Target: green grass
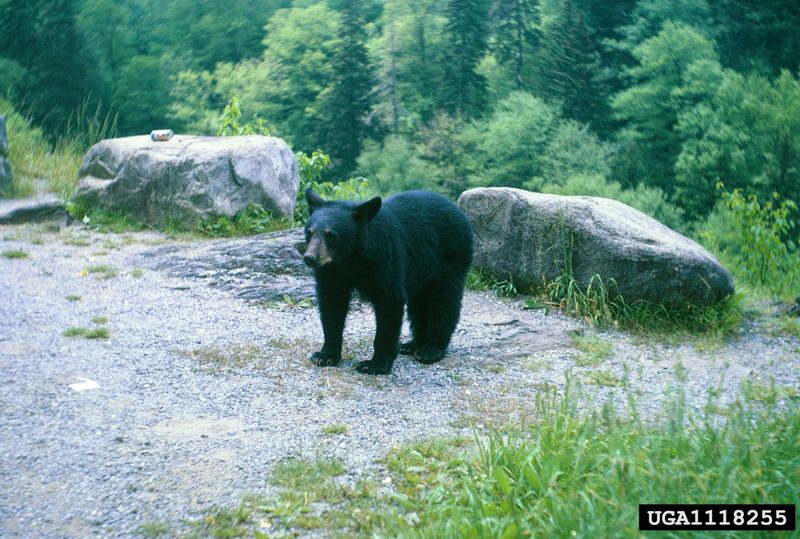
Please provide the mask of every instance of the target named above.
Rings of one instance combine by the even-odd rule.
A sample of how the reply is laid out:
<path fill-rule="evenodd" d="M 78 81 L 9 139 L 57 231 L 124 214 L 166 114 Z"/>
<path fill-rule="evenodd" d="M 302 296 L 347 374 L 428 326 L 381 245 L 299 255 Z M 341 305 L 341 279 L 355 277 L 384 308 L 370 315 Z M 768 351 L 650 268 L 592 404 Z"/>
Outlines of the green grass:
<path fill-rule="evenodd" d="M 21 249 L 12 249 L 3 251 L 0 255 L 8 259 L 23 259 L 29 256 L 27 252 Z"/>
<path fill-rule="evenodd" d="M 221 216 L 198 225 L 197 230 L 201 235 L 209 237 L 227 237 L 252 235 L 273 232 L 290 228 L 294 225 L 291 220 L 273 217 L 271 213 L 258 204 L 249 204 L 246 209 L 240 211 L 232 218 Z"/>
<path fill-rule="evenodd" d="M 63 335 L 67 337 L 80 337 L 88 339 L 107 339 L 109 336 L 109 332 L 107 328 L 103 327 L 94 328 L 78 327 L 70 327 L 63 332 Z"/>
<path fill-rule="evenodd" d="M 349 430 L 348 426 L 344 424 L 331 424 L 323 427 L 322 432 L 325 436 L 335 436 L 347 434 Z"/>
<path fill-rule="evenodd" d="M 578 332 L 571 332 L 570 335 L 576 347 L 581 353 L 576 359 L 576 365 L 581 366 L 592 366 L 603 362 L 611 353 L 613 346 L 610 342 L 604 340 L 595 335 L 584 335 Z"/>
<path fill-rule="evenodd" d="M 588 384 L 606 387 L 621 387 L 625 386 L 625 380 L 614 374 L 608 371 L 593 371 L 588 373 L 586 380 Z"/>
<path fill-rule="evenodd" d="M 399 519 L 389 534 L 404 537 L 638 537 L 638 503 L 798 503 L 800 499 L 800 461 L 796 449 L 800 435 L 800 414 L 796 406 L 779 414 L 775 408 L 761 408 L 746 402 L 737 404 L 735 411 L 722 421 L 712 416 L 689 418 L 681 398 L 669 404 L 654 422 L 641 421 L 635 413 L 627 420 L 610 410 L 596 415 L 577 413 L 574 399 L 549 393 L 537 401 L 537 420 L 529 429 L 495 433 L 480 441 L 477 455 L 465 455 L 444 465 L 444 472 L 428 480 L 422 489 L 412 488 L 406 507 L 416 513 L 420 522 L 412 528 Z M 789 537 L 785 534 L 764 533 L 755 537 Z M 714 532 L 691 537 L 720 537 Z"/>
<path fill-rule="evenodd" d="M 17 112 L 13 104 L 6 98 L 0 96 L 0 111 L 8 112 L 9 159 L 13 170 L 13 177 L 10 189 L 0 195 L 15 197 L 25 197 L 30 196 L 41 190 L 53 193 L 66 200 L 73 195 L 77 186 L 77 172 L 88 148 L 100 140 L 114 136 L 116 129 L 116 118 L 104 113 L 99 105 L 95 110 L 88 110 L 88 99 L 78 106 L 71 116 L 63 134 L 54 142 L 48 141 L 41 128 L 35 127 L 30 118 Z"/>
<path fill-rule="evenodd" d="M 72 294 L 65 296 L 65 299 L 71 302 L 74 302 L 81 301 L 82 297 L 79 295 Z"/>
<path fill-rule="evenodd" d="M 251 344 L 236 344 L 224 346 L 207 346 L 180 352 L 197 360 L 203 367 L 213 371 L 229 368 L 263 368 L 265 361 L 272 357 L 267 349 Z"/>
<path fill-rule="evenodd" d="M 721 337 L 732 333 L 742 324 L 744 296 L 735 294 L 712 306 L 700 307 L 688 304 L 673 307 L 641 301 L 627 302 L 615 291 L 616 285 L 613 280 L 606 282 L 596 274 L 586 287 L 582 287 L 571 277 L 562 277 L 533 290 L 544 302 L 584 321 L 589 325 L 620 328 L 636 332 L 659 335 L 702 335 L 706 337 Z"/>
<path fill-rule="evenodd" d="M 99 325 L 103 325 L 108 323 L 108 318 L 104 316 L 97 316 L 92 319 L 92 322 Z"/>
<path fill-rule="evenodd" d="M 107 265 L 93 265 L 88 267 L 84 270 L 87 274 L 91 274 L 95 275 L 95 278 L 99 280 L 105 280 L 113 278 L 117 275 L 117 270 L 113 266 Z"/>
<path fill-rule="evenodd" d="M 144 272 L 141 268 L 136 268 L 132 270 L 131 269 L 130 274 L 132 277 L 137 279 L 142 277 Z"/>
<path fill-rule="evenodd" d="M 224 523 L 225 532 L 253 535 L 260 532 L 257 522 L 271 521 L 270 535 L 299 534 L 313 530 L 324 536 L 446 538 L 477 537 L 642 537 L 637 528 L 639 503 L 800 503 L 800 401 L 790 388 L 743 387 L 740 398 L 720 415 L 713 390 L 703 412 L 689 412 L 680 387 L 652 418 L 640 419 L 633 395 L 624 414 L 607 404 L 596 412 L 582 411 L 588 402 L 572 382 L 563 393 L 547 387 L 533 400 L 533 423 L 496 430 L 472 439 L 433 439 L 395 447 L 383 460 L 386 470 L 376 479 L 390 491 L 382 496 L 372 483 L 354 489 L 342 485 L 336 480 L 346 472 L 340 460 L 289 460 L 277 465 L 269 481 L 283 490 L 275 499 L 246 497 L 240 506 L 229 510 L 213 508 L 203 525 Z M 747 537 L 797 537 L 793 534 L 751 533 Z M 740 537 L 736 534 L 698 533 L 691 537 Z M 224 537 L 212 529 L 206 526 L 203 536 Z M 683 537 L 682 534 L 661 534 L 665 537 Z"/>
<path fill-rule="evenodd" d="M 500 297 L 512 297 L 517 296 L 518 292 L 510 277 L 507 279 L 499 279 L 473 267 L 467 275 L 465 286 L 468 290 L 481 291 L 491 291 Z"/>

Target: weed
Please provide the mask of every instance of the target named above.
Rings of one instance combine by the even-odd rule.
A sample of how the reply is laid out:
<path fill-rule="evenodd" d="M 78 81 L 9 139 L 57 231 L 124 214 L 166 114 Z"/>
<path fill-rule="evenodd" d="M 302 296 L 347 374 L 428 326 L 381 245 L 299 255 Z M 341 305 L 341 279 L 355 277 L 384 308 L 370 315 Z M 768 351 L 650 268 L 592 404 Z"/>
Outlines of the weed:
<path fill-rule="evenodd" d="M 104 316 L 97 316 L 92 319 L 92 322 L 99 325 L 103 325 L 108 323 L 108 318 Z"/>
<path fill-rule="evenodd" d="M 323 427 L 322 431 L 325 436 L 334 436 L 348 434 L 349 430 L 348 426 L 344 424 L 334 424 L 330 425 L 327 425 Z"/>
<path fill-rule="evenodd" d="M 19 249 L 14 249 L 10 250 L 6 250 L 0 253 L 4 258 L 11 259 L 23 259 L 29 256 L 27 252 L 23 250 Z"/>
<path fill-rule="evenodd" d="M 500 297 L 512 297 L 517 296 L 518 292 L 510 276 L 506 279 L 500 279 L 484 271 L 473 268 L 468 272 L 465 287 L 468 289 L 478 291 L 491 291 Z"/>
<path fill-rule="evenodd" d="M 616 375 L 608 371 L 593 371 L 588 373 L 587 378 L 587 383 L 600 386 L 609 387 L 622 387 L 626 384 L 624 380 Z"/>
<path fill-rule="evenodd" d="M 168 537 L 172 535 L 170 526 L 162 522 L 155 521 L 153 522 L 148 522 L 143 524 L 136 530 L 136 534 L 143 537 L 157 539 L 155 538 Z"/>
<path fill-rule="evenodd" d="M 141 278 L 143 275 L 143 270 L 138 268 L 137 268 L 130 271 L 130 275 L 134 278 Z"/>
<path fill-rule="evenodd" d="M 113 266 L 107 265 L 92 265 L 85 269 L 86 274 L 91 274 L 95 275 L 95 278 L 99 280 L 105 280 L 113 278 L 117 275 L 117 270 Z"/>
<path fill-rule="evenodd" d="M 251 344 L 237 344 L 223 347 L 215 347 L 211 346 L 198 348 L 190 351 L 184 351 L 183 354 L 194 358 L 202 365 L 212 370 L 218 370 L 226 368 L 263 368 L 264 364 L 265 358 L 270 357 L 268 351 L 261 347 Z"/>
<path fill-rule="evenodd" d="M 612 279 L 605 283 L 599 275 L 593 276 L 588 285 L 583 289 L 574 278 L 565 275 L 534 289 L 543 301 L 585 321 L 588 325 L 619 327 L 639 332 L 665 335 L 674 334 L 703 334 L 714 337 L 720 337 L 731 333 L 740 326 L 743 316 L 743 295 L 735 294 L 714 305 L 701 307 L 688 304 L 673 307 L 641 301 L 627 302 L 616 291 L 616 284 Z"/>
<path fill-rule="evenodd" d="M 65 296 L 65 299 L 71 302 L 76 302 L 81 300 L 83 298 L 79 295 L 72 294 Z"/>
<path fill-rule="evenodd" d="M 71 327 L 63 332 L 63 335 L 67 337 L 82 337 L 88 339 L 106 339 L 109 335 L 108 329 L 104 327 L 94 328 L 91 329 L 83 327 Z"/>
<path fill-rule="evenodd" d="M 613 347 L 611 343 L 604 340 L 595 335 L 584 335 L 579 332 L 570 332 L 570 336 L 577 349 L 582 353 L 576 360 L 577 366 L 591 366 L 599 364 L 609 356 Z"/>
<path fill-rule="evenodd" d="M 274 218 L 271 213 L 258 204 L 249 204 L 246 209 L 241 210 L 233 217 L 220 216 L 207 222 L 199 224 L 197 229 L 200 234 L 209 237 L 222 237 L 243 236 L 273 232 L 290 228 L 292 224 L 288 219 Z"/>

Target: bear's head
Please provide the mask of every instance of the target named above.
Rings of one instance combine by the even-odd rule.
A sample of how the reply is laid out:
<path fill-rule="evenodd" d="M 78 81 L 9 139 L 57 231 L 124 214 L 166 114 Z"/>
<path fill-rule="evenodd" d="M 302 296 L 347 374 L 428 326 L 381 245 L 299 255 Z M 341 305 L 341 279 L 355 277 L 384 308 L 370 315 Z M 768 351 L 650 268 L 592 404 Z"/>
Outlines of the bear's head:
<path fill-rule="evenodd" d="M 381 207 L 382 202 L 380 197 L 375 197 L 360 204 L 348 201 L 327 201 L 309 188 L 305 192 L 309 210 L 309 218 L 305 226 L 305 234 L 307 247 L 303 255 L 304 263 L 313 268 L 318 268 L 337 261 L 352 260 L 360 248 L 366 225 L 377 215 Z"/>

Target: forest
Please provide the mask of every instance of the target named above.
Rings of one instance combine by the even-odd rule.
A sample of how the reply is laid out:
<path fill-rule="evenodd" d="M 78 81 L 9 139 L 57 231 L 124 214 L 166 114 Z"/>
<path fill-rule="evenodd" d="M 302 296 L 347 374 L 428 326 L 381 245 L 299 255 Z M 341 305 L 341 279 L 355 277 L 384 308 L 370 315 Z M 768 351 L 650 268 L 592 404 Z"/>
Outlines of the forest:
<path fill-rule="evenodd" d="M 328 179 L 367 178 L 372 191 L 384 194 L 414 188 L 434 189 L 453 197 L 474 186 L 510 186 L 545 192 L 603 196 L 625 201 L 680 231 L 700 237 L 716 230 L 716 243 L 724 243 L 731 208 L 738 208 L 742 219 L 757 217 L 793 251 L 795 199 L 800 189 L 800 4 L 792 0 L 326 0 L 172 0 L 1 0 L 0 5 L 0 79 L 7 92 L 2 102 L 52 144 L 75 135 L 88 145 L 96 134 L 126 136 L 166 127 L 180 133 L 215 134 L 221 127 L 223 109 L 234 99 L 239 122 L 287 140 L 297 152 L 321 149 L 331 157 Z"/>

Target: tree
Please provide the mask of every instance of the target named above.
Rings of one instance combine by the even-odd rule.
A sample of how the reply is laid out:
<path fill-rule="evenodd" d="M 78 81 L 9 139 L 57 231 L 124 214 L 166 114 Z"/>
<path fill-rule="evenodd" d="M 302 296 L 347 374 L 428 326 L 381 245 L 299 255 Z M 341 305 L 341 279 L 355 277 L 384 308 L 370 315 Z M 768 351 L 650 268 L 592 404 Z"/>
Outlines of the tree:
<path fill-rule="evenodd" d="M 746 76 L 726 69 L 713 95 L 681 115 L 677 128 L 684 140 L 676 165 L 679 200 L 694 216 L 703 216 L 711 211 L 719 197 L 717 182 L 723 182 L 727 190 L 740 188 L 767 201 L 777 192 L 782 199 L 795 199 L 800 191 L 800 81 L 785 70 L 774 82 L 757 75 Z"/>
<path fill-rule="evenodd" d="M 494 53 L 500 63 L 508 67 L 513 76 L 515 86 L 517 90 L 527 89 L 530 85 L 530 65 L 540 40 L 539 29 L 539 5 L 538 0 L 500 0 L 495 7 L 493 15 L 496 22 L 494 45 Z"/>
<path fill-rule="evenodd" d="M 267 22 L 261 68 L 268 73 L 267 82 L 258 89 L 262 94 L 263 108 L 256 111 L 262 114 L 271 127 L 275 126 L 274 132 L 290 139 L 296 148 L 311 151 L 320 147 L 324 139 L 323 127 L 320 123 L 321 92 L 329 87 L 334 79 L 334 69 L 332 59 L 337 53 L 340 18 L 339 13 L 331 9 L 324 3 L 316 3 L 308 7 L 296 7 L 280 10 Z"/>
<path fill-rule="evenodd" d="M 754 70 L 765 75 L 776 76 L 782 70 L 789 70 L 797 74 L 800 64 L 800 3 L 794 0 L 717 0 L 711 4 L 717 28 L 717 39 L 723 65 L 742 71 Z"/>
<path fill-rule="evenodd" d="M 474 185 L 521 187 L 525 186 L 535 188 L 541 183 L 543 161 L 542 157 L 557 123 L 557 113 L 541 99 L 530 94 L 522 92 L 514 92 L 497 105 L 491 116 L 479 124 L 473 124 L 471 129 L 465 132 L 464 137 L 468 137 L 475 148 L 471 158 L 473 171 L 469 182 Z"/>
<path fill-rule="evenodd" d="M 689 26 L 667 22 L 659 33 L 634 48 L 632 53 L 638 64 L 625 71 L 634 83 L 630 87 L 618 93 L 612 100 L 612 107 L 617 118 L 625 122 L 625 129 L 617 136 L 623 147 L 627 148 L 638 165 L 631 166 L 631 172 L 642 176 L 622 178 L 626 184 L 633 185 L 640 181 L 659 187 L 671 195 L 674 189 L 674 176 L 673 167 L 681 146 L 681 138 L 676 129 L 679 113 L 693 106 L 707 97 L 714 90 L 715 78 L 704 78 L 693 76 L 700 73 L 711 74 L 719 70 L 718 59 L 712 43 L 703 35 Z"/>
<path fill-rule="evenodd" d="M 29 36 L 29 45 L 32 51 L 24 55 L 28 60 L 26 82 L 24 86 L 23 95 L 35 119 L 52 135 L 64 129 L 70 117 L 88 95 L 85 57 L 82 39 L 76 28 L 76 8 L 74 0 L 39 0 L 33 34 Z"/>
<path fill-rule="evenodd" d="M 534 86 L 537 94 L 559 105 L 565 117 L 600 127 L 604 124 L 607 114 L 603 91 L 595 77 L 599 69 L 599 54 L 597 45 L 585 20 L 585 16 L 576 8 L 572 0 L 563 0 L 560 15 L 546 27 L 543 33 L 540 56 L 537 62 L 537 74 Z"/>
<path fill-rule="evenodd" d="M 121 69 L 114 97 L 114 101 L 119 112 L 119 130 L 121 134 L 145 134 L 154 129 L 164 128 L 168 116 L 169 88 L 161 67 L 161 63 L 156 57 L 139 55 L 134 57 Z"/>
<path fill-rule="evenodd" d="M 486 51 L 488 30 L 488 7 L 485 0 L 450 0 L 445 11 L 447 22 L 445 31 L 446 41 L 444 57 L 444 70 L 442 84 L 440 90 L 440 107 L 449 113 L 473 117 L 481 114 L 486 106 L 486 80 L 476 70 Z"/>
<path fill-rule="evenodd" d="M 365 45 L 366 38 L 359 9 L 361 4 L 356 0 L 352 0 L 342 4 L 338 43 L 332 60 L 333 70 L 333 81 L 320 96 L 319 119 L 323 136 L 320 143 L 331 156 L 335 171 L 346 176 L 353 171 L 368 129 L 367 116 L 371 107 L 371 90 L 373 83 Z"/>

